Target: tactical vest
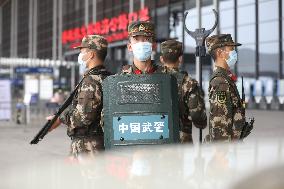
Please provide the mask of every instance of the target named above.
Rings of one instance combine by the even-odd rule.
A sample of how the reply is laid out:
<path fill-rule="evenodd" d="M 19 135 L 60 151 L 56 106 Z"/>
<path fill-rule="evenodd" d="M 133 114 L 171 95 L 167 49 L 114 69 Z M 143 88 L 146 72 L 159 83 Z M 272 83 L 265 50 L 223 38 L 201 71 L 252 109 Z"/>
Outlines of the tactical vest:
<path fill-rule="evenodd" d="M 232 92 L 235 94 L 236 94 L 236 95 L 238 99 L 238 107 L 234 107 L 237 108 L 242 106 L 242 105 L 240 96 L 237 88 L 235 84 L 228 75 L 227 75 L 220 71 L 215 71 L 217 72 L 214 72 L 210 80 L 210 84 L 212 80 L 217 77 L 221 77 L 225 79 L 233 90 L 234 91 L 229 91 Z"/>
<path fill-rule="evenodd" d="M 173 77 L 174 75 L 177 80 L 178 88 L 178 95 L 179 97 L 183 97 L 184 95 L 182 89 L 182 83 L 186 75 L 186 73 L 182 72 L 174 72 L 176 73 L 172 73 Z M 183 98 L 178 98 L 179 107 L 180 113 L 180 115 L 183 115 L 185 113 L 185 109 L 184 104 L 185 103 Z"/>
<path fill-rule="evenodd" d="M 231 136 L 233 136 L 233 132 L 234 118 L 234 110 L 242 107 L 241 99 L 236 86 L 234 82 L 233 82 L 229 76 L 220 71 L 215 71 L 217 72 L 214 72 L 210 80 L 210 84 L 212 80 L 217 77 L 221 77 L 225 79 L 229 85 L 229 89 L 230 93 L 234 93 L 237 97 L 238 99 L 237 106 L 233 106 L 235 105 L 231 102 L 233 101 L 231 96 L 229 97 L 231 100 L 229 106 L 230 106 L 229 113 L 232 117 L 231 116 L 232 122 L 230 129 L 229 133 L 230 131 Z M 233 89 L 233 91 L 230 90 Z M 211 87 L 211 84 L 210 85 Z"/>
<path fill-rule="evenodd" d="M 101 113 L 103 106 L 103 104 L 101 103 L 96 112 L 97 112 L 97 116 L 96 120 L 87 127 L 75 127 L 72 131 L 67 133 L 71 138 L 77 138 L 89 136 L 103 136 L 103 131 L 101 127 L 99 126 L 101 118 Z M 94 70 L 90 70 L 86 76 L 84 76 L 83 80 L 88 76 L 97 75 L 101 75 L 103 80 L 108 76 L 112 75 L 111 73 L 105 70 L 104 70 L 92 69 Z M 78 92 L 81 88 L 81 86 L 80 86 L 77 91 L 72 102 L 72 107 L 74 108 L 77 106 L 78 102 Z M 98 85 L 100 91 L 102 92 L 102 83 L 95 81 Z"/>

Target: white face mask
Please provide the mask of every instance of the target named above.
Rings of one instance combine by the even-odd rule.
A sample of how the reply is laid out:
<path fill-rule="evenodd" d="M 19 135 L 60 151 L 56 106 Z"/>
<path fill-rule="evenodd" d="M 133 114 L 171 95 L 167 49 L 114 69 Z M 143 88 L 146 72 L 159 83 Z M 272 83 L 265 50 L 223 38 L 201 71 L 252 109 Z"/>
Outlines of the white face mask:
<path fill-rule="evenodd" d="M 133 53 L 134 57 L 140 61 L 144 62 L 150 59 L 151 58 L 152 50 L 152 43 L 148 42 L 137 42 L 139 43 L 132 44 Z"/>
<path fill-rule="evenodd" d="M 86 72 L 86 66 L 84 64 L 80 64 L 79 67 L 79 74 L 82 75 Z"/>
<path fill-rule="evenodd" d="M 231 69 L 233 69 L 238 59 L 238 55 L 236 51 L 234 50 L 233 50 L 229 52 L 229 57 L 226 61 L 228 65 Z"/>
<path fill-rule="evenodd" d="M 91 59 L 89 58 L 88 60 L 84 61 L 83 58 L 84 55 L 88 53 L 83 53 L 81 52 L 78 56 L 78 62 L 80 65 L 80 67 L 82 70 L 87 68 L 87 62 Z"/>

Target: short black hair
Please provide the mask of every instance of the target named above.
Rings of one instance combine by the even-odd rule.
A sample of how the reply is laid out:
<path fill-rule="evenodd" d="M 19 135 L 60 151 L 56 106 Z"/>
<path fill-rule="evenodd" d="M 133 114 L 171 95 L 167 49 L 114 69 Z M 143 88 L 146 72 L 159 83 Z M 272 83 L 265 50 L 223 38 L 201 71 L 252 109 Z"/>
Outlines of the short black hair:
<path fill-rule="evenodd" d="M 99 51 L 95 51 L 97 56 L 100 60 L 104 62 L 107 55 L 107 50 L 101 50 Z"/>
<path fill-rule="evenodd" d="M 103 62 L 104 62 L 107 55 L 107 50 L 97 50 L 89 49 L 90 51 L 95 52 L 96 55 L 98 59 L 102 61 Z"/>
<path fill-rule="evenodd" d="M 167 53 L 165 54 L 161 54 L 162 57 L 165 62 L 169 64 L 172 63 L 176 63 L 178 60 L 181 55 L 182 57 L 182 53 L 175 54 L 173 53 Z"/>
<path fill-rule="evenodd" d="M 221 47 L 217 48 L 211 51 L 209 54 L 215 62 L 216 59 L 217 57 L 217 51 L 220 49 L 224 50 L 225 47 Z"/>

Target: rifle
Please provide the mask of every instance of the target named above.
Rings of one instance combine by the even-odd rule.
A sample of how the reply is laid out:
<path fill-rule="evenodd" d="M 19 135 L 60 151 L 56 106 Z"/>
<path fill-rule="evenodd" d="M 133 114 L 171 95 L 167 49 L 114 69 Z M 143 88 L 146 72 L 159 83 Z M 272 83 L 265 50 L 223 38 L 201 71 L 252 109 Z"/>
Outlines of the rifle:
<path fill-rule="evenodd" d="M 36 135 L 32 141 L 31 140 L 30 144 L 36 144 L 43 139 L 48 132 L 52 126 L 56 121 L 62 113 L 71 103 L 76 93 L 84 78 L 83 78 L 70 95 L 65 101 L 55 114 L 53 118 L 53 119 L 47 121 L 45 125 L 42 128 Z"/>
<path fill-rule="evenodd" d="M 247 108 L 245 106 L 245 98 L 244 87 L 243 80 L 243 76 L 241 77 L 242 91 L 242 104 L 243 108 Z"/>
<path fill-rule="evenodd" d="M 94 72 L 97 72 L 93 69 L 91 69 L 81 80 L 77 86 L 75 88 L 70 95 L 65 101 L 55 114 L 52 120 L 48 120 L 44 126 L 42 128 L 36 135 L 32 141 L 31 140 L 30 144 L 36 144 L 43 139 L 50 129 L 55 122 L 66 108 L 71 104 L 74 97 L 82 83 L 85 77 L 89 75 Z"/>
<path fill-rule="evenodd" d="M 240 140 L 241 140 L 248 136 L 251 132 L 251 131 L 253 128 L 254 120 L 255 122 L 254 118 L 249 118 L 250 121 L 249 122 L 245 121 L 245 123 L 242 129 L 241 135 L 240 136 Z M 245 97 L 244 88 L 243 81 L 243 77 L 241 77 L 242 81 L 242 100 L 241 98 L 243 108 L 245 108 Z"/>

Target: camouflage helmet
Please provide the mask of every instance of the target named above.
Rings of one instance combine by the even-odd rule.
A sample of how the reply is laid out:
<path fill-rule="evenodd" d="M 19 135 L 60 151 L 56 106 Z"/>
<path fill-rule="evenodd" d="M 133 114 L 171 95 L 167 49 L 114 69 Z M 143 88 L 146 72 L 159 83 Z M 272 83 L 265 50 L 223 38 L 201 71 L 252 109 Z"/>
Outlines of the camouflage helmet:
<path fill-rule="evenodd" d="M 221 34 L 219 35 L 214 35 L 206 39 L 206 43 L 208 50 L 209 54 L 210 53 L 214 50 L 221 47 L 230 46 L 238 46 L 242 45 L 239 43 L 235 43 L 232 38 L 231 35 L 232 34 Z"/>
<path fill-rule="evenodd" d="M 83 48 L 87 48 L 93 50 L 102 51 L 107 50 L 108 44 L 107 40 L 102 36 L 98 35 L 86 35 L 82 40 L 81 45 L 73 48 L 76 48 L 74 49 Z"/>
<path fill-rule="evenodd" d="M 131 37 L 140 35 L 143 36 L 147 36 L 156 38 L 155 37 L 155 31 L 154 24 L 152 22 L 146 21 L 137 21 L 130 23 L 128 27 L 128 36 Z"/>
<path fill-rule="evenodd" d="M 164 56 L 181 56 L 183 52 L 183 50 L 182 43 L 178 41 L 171 39 L 166 41 L 165 41 L 161 43 L 161 55 Z"/>

